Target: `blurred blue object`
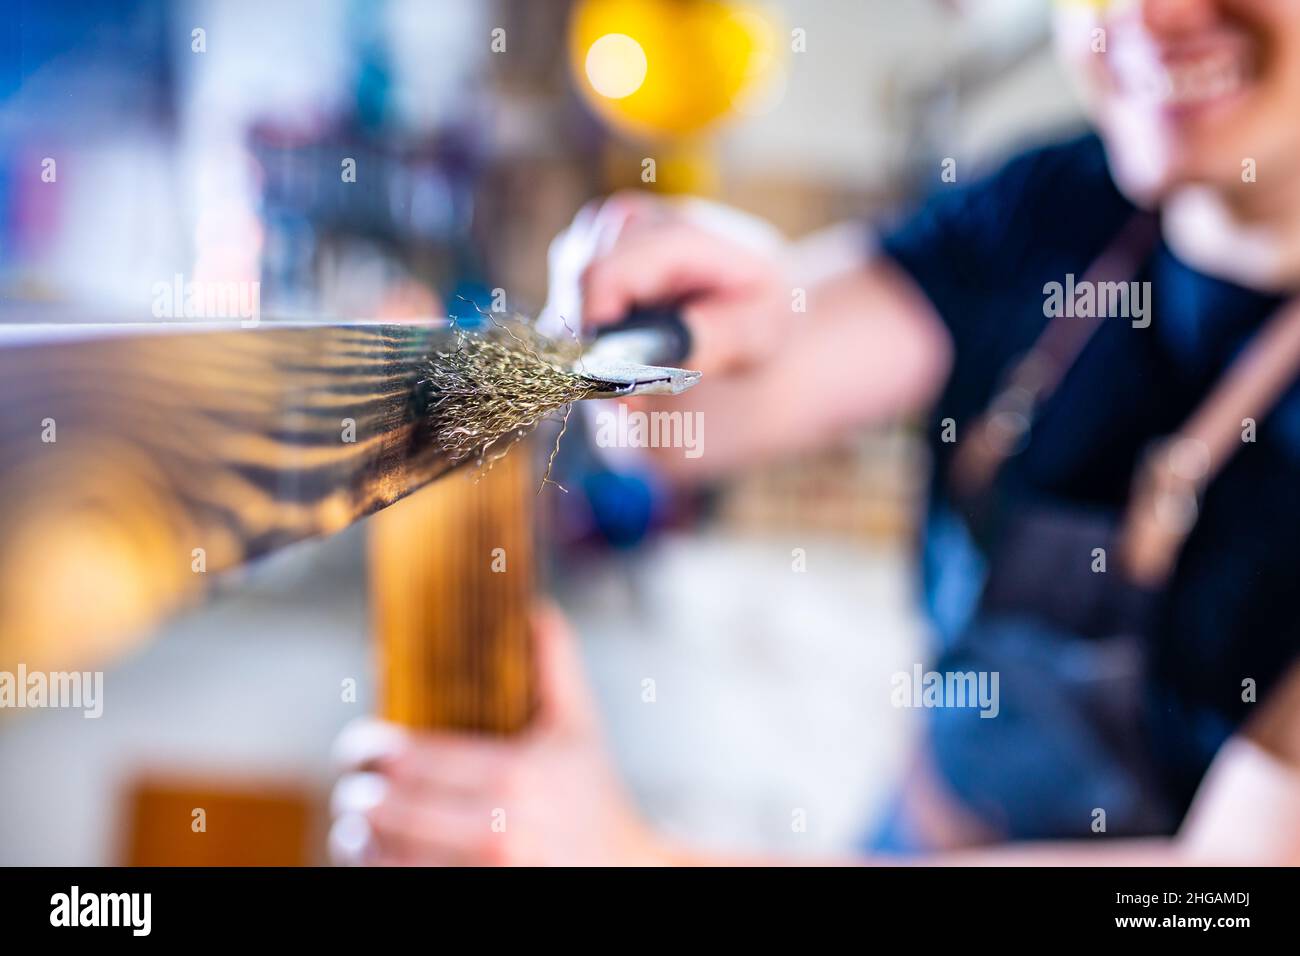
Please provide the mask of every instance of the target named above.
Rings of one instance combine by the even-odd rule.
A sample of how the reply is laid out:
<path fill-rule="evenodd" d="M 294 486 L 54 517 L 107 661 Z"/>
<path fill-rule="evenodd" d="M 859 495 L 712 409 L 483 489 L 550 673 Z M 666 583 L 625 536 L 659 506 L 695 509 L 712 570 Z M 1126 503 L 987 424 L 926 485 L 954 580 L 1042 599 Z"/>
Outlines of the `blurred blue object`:
<path fill-rule="evenodd" d="M 0 126 L 10 135 L 22 128 L 68 128 L 74 119 L 81 125 L 109 131 L 127 115 L 135 122 L 145 117 L 168 120 L 174 115 L 175 49 L 188 49 L 187 43 L 168 42 L 182 28 L 173 25 L 173 8 L 157 0 L 7 0 L 0 22 Z"/>
<path fill-rule="evenodd" d="M 632 548 L 641 543 L 650 531 L 657 511 L 655 493 L 649 481 L 641 475 L 619 473 L 609 470 L 600 470 L 584 475 L 582 485 L 591 507 L 595 527 L 610 545 L 620 548 Z"/>

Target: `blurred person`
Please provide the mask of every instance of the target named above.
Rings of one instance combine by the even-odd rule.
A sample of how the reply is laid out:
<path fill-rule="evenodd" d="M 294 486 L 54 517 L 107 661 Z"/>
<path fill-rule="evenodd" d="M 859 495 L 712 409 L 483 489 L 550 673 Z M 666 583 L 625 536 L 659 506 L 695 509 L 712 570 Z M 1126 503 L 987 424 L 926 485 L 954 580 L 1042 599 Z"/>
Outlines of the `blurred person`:
<path fill-rule="evenodd" d="M 792 245 L 738 235 L 733 223 L 683 205 L 621 195 L 574 221 L 595 252 L 582 277 L 582 316 L 588 327 L 616 321 L 634 304 L 681 301 L 696 344 L 689 363 L 706 374 L 690 405 L 715 421 L 708 455 L 696 462 L 664 461 L 690 481 L 821 446 L 864 424 L 927 410 L 934 468 L 920 551 L 926 607 L 939 643 L 936 673 L 1000 673 L 1001 702 L 995 720 L 966 707 L 931 708 L 913 768 L 863 854 L 955 853 L 937 859 L 989 862 L 1300 862 L 1300 618 L 1292 561 L 1300 514 L 1300 244 L 1300 0 L 1119 0 L 1057 5 L 1058 50 L 1081 87 L 1096 133 L 1025 153 L 980 182 L 948 185 L 877 243 Z M 544 704 L 534 729 L 515 741 L 408 732 L 375 723 L 351 729 L 340 742 L 346 774 L 336 793 L 340 855 L 380 863 L 728 863 L 665 843 L 641 821 L 610 767 L 565 623 L 548 610 L 537 624 Z M 1092 835 L 1101 808 L 1108 840 L 1086 848 L 1060 841 Z M 507 833 L 488 828 L 493 807 L 511 808 Z M 792 313 L 792 290 L 807 289 L 807 314 Z M 969 849 L 1010 840 L 1035 842 L 1032 848 Z"/>

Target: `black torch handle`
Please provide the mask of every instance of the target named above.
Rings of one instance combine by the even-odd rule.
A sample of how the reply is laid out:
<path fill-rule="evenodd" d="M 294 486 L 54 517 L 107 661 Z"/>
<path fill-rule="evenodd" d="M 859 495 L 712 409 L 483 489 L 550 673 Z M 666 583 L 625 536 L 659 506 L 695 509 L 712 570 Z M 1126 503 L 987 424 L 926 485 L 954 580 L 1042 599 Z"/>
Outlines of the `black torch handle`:
<path fill-rule="evenodd" d="M 650 365 L 669 366 L 680 366 L 691 352 L 692 336 L 682 317 L 680 304 L 666 304 L 654 306 L 639 306 L 634 308 L 618 323 L 600 328 L 596 333 L 597 340 L 613 334 L 637 332 L 650 333 L 644 337 L 650 342 L 647 353 L 640 360 Z"/>

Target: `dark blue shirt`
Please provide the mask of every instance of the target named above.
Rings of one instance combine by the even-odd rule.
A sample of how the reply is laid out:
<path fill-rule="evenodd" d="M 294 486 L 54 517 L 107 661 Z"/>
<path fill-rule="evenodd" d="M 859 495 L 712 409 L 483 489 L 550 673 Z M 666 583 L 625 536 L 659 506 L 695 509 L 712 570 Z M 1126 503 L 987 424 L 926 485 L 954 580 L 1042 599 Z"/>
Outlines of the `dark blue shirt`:
<path fill-rule="evenodd" d="M 1243 680 L 1254 679 L 1261 702 L 1300 650 L 1300 590 L 1295 565 L 1300 536 L 1300 388 L 1294 386 L 1259 424 L 1255 443 L 1245 443 L 1209 488 L 1147 640 L 1149 740 L 1173 806 L 1185 807 L 1215 751 L 1257 705 L 1243 701 Z M 1110 178 L 1100 140 L 1089 136 L 1024 154 L 981 182 L 945 187 L 884 240 L 884 249 L 920 286 L 947 325 L 955 344 L 955 366 L 929 425 L 936 468 L 931 498 L 932 515 L 946 504 L 945 483 L 954 445 L 940 440 L 940 421 L 952 417 L 960 431 L 985 409 L 1007 365 L 1034 343 L 1044 326 L 1044 284 L 1081 276 L 1135 212 Z M 1152 283 L 1151 325 L 1143 329 L 1122 318 L 1106 320 L 1040 413 L 1026 448 L 1003 468 L 999 491 L 1016 501 L 1123 510 L 1141 451 L 1182 424 L 1250 337 L 1283 301 L 1198 273 L 1159 244 L 1135 278 Z M 953 567 L 927 566 L 928 591 L 952 590 Z"/>

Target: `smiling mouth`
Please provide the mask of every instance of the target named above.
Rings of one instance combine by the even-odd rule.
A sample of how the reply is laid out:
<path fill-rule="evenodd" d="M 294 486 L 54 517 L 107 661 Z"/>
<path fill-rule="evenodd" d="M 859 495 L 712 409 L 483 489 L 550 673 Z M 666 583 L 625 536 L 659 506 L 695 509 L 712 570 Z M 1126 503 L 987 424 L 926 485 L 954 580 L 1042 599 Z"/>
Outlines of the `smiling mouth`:
<path fill-rule="evenodd" d="M 1251 87 L 1256 75 L 1253 58 L 1237 48 L 1192 54 L 1184 53 L 1168 56 L 1150 54 L 1140 57 L 1124 58 L 1118 70 L 1121 87 L 1133 92 L 1165 111 L 1175 114 L 1189 114 L 1235 99 Z"/>

